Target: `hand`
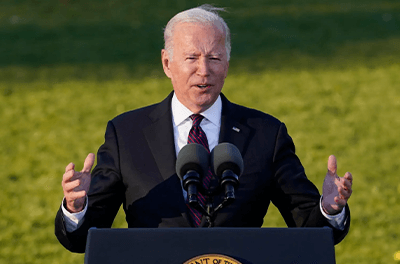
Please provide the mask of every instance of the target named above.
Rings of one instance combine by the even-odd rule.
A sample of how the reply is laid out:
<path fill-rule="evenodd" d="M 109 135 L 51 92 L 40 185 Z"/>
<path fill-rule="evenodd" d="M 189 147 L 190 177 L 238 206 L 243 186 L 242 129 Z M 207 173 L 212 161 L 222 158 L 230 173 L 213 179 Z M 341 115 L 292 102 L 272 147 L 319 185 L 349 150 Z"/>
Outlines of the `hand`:
<path fill-rule="evenodd" d="M 348 172 L 342 178 L 337 175 L 337 163 L 335 155 L 331 155 L 328 160 L 328 171 L 325 178 L 323 185 L 323 194 L 322 207 L 326 213 L 332 215 L 340 213 L 346 204 L 352 193 L 352 180 L 353 182 L 352 174 Z"/>
<path fill-rule="evenodd" d="M 78 212 L 83 210 L 83 206 L 86 198 L 87 193 L 89 189 L 91 180 L 91 176 L 90 172 L 95 160 L 95 156 L 93 153 L 89 153 L 85 160 L 83 169 L 79 172 L 74 171 L 75 165 L 72 163 L 68 164 L 66 168 L 63 176 L 62 185 L 66 204 L 66 208 L 69 212 L 74 213 Z"/>

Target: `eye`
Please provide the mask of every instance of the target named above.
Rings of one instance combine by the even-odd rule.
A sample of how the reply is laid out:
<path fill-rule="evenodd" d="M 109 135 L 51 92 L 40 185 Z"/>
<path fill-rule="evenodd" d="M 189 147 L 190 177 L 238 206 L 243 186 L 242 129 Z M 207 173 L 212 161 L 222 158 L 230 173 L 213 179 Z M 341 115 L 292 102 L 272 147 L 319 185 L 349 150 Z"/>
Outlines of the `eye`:
<path fill-rule="evenodd" d="M 187 56 L 186 59 L 187 60 L 191 61 L 196 59 L 198 57 L 194 56 Z"/>

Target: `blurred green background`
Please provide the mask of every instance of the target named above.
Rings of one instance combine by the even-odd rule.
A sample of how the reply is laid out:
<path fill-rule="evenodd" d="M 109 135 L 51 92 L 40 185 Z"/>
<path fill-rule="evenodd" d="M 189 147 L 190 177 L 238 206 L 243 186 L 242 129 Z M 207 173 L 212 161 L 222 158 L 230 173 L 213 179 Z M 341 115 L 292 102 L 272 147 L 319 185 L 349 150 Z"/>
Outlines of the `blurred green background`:
<path fill-rule="evenodd" d="M 399 204 L 400 184 L 398 179 L 400 146 L 398 135 L 400 127 L 400 2 L 396 0 L 387 1 L 369 0 L 332 1 L 318 0 L 232 0 L 213 0 L 215 6 L 226 7 L 229 12 L 222 14 L 232 31 L 232 56 L 229 75 L 223 91 L 231 101 L 270 113 L 286 123 L 309 178 L 321 189 L 329 154 L 336 154 L 339 174 L 351 171 L 354 177 L 354 192 L 349 202 L 352 216 L 351 230 L 345 240 L 335 247 L 337 263 L 396 263 L 395 255 L 400 249 L 400 208 Z M 59 244 L 54 235 L 54 218 L 63 197 L 61 181 L 65 166 L 72 161 L 80 168 L 88 152 L 95 152 L 102 143 L 107 121 L 122 112 L 160 101 L 173 89 L 161 68 L 160 51 L 163 46 L 162 29 L 173 15 L 180 11 L 206 3 L 188 0 L 167 1 L 89 0 L 1 0 L 0 6 L 0 263 L 83 263 L 83 255 L 70 253 Z M 265 218 L 264 227 L 286 226 L 277 210 L 272 207 Z M 127 227 L 121 212 L 115 222 L 114 227 Z"/>

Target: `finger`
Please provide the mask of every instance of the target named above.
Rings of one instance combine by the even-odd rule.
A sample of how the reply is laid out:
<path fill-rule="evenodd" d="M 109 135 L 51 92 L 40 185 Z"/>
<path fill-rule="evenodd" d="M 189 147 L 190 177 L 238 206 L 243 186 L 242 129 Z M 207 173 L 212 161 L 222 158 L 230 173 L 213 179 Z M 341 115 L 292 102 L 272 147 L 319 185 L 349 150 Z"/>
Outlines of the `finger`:
<path fill-rule="evenodd" d="M 352 185 L 350 181 L 343 177 L 336 177 L 334 181 L 334 182 L 337 187 L 341 187 L 347 190 L 350 189 L 351 189 Z"/>
<path fill-rule="evenodd" d="M 335 197 L 334 200 L 336 204 L 342 208 L 347 204 L 347 201 L 344 199 L 337 197 Z"/>
<path fill-rule="evenodd" d="M 66 167 L 65 170 L 65 172 L 72 170 L 74 170 L 75 166 L 73 163 L 69 163 Z"/>
<path fill-rule="evenodd" d="M 344 178 L 342 180 L 342 185 L 345 189 L 350 190 L 352 189 L 352 184 L 348 179 Z"/>
<path fill-rule="evenodd" d="M 76 191 L 68 193 L 65 197 L 67 203 L 70 203 L 83 198 L 86 196 L 86 191 L 82 190 L 81 191 L 75 192 Z"/>
<path fill-rule="evenodd" d="M 330 155 L 328 161 L 328 173 L 332 176 L 336 174 L 337 170 L 337 161 L 335 156 L 334 155 Z"/>
<path fill-rule="evenodd" d="M 346 178 L 352 185 L 353 179 L 353 177 L 351 173 L 350 172 L 346 172 L 346 174 L 344 176 L 345 180 Z"/>
<path fill-rule="evenodd" d="M 346 201 L 350 198 L 352 191 L 347 189 L 342 188 L 344 187 L 339 187 L 338 190 L 339 196 L 341 199 L 345 199 Z"/>
<path fill-rule="evenodd" d="M 89 153 L 85 160 L 84 165 L 84 166 L 81 172 L 90 172 L 94 163 L 95 157 L 96 156 L 92 153 Z"/>
<path fill-rule="evenodd" d="M 81 182 L 78 178 L 77 180 L 71 181 L 73 182 L 68 182 L 63 185 L 63 188 L 65 193 L 69 193 L 71 192 L 82 183 Z"/>
<path fill-rule="evenodd" d="M 86 191 L 82 190 L 83 191 L 75 192 L 74 192 L 69 195 L 69 199 L 72 200 L 76 200 L 82 198 L 86 196 Z"/>
<path fill-rule="evenodd" d="M 70 170 L 64 173 L 62 183 L 65 183 L 72 180 L 72 179 L 76 173 L 74 170 Z"/>

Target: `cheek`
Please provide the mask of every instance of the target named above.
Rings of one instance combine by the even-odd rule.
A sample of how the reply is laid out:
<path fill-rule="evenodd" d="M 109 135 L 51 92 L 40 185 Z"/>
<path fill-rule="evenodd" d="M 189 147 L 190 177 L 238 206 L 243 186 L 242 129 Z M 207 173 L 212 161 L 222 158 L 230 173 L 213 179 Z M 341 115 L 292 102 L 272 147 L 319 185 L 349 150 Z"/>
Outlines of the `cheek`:
<path fill-rule="evenodd" d="M 179 80 L 181 82 L 185 82 L 193 75 L 195 71 L 194 72 L 194 67 L 190 65 L 182 65 L 177 69 L 176 74 L 176 76 Z"/>
<path fill-rule="evenodd" d="M 211 66 L 212 70 L 213 71 L 215 75 L 219 76 L 221 78 L 225 78 L 227 74 L 228 70 L 228 66 L 223 63 L 217 63 Z"/>
<path fill-rule="evenodd" d="M 223 69 L 220 69 L 217 75 L 218 75 L 218 79 L 222 82 L 224 82 L 224 81 L 227 76 L 227 70 Z"/>

